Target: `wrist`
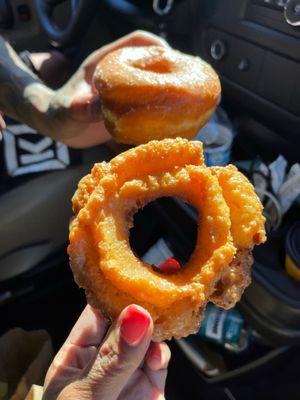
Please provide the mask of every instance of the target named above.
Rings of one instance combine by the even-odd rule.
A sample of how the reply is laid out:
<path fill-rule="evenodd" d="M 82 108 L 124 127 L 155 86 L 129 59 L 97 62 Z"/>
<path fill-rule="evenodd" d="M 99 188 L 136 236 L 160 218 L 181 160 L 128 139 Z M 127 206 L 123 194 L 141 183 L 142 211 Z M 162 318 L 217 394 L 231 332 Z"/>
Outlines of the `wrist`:
<path fill-rule="evenodd" d="M 37 74 L 37 71 L 30 57 L 30 52 L 27 50 L 25 50 L 18 54 L 20 58 L 27 67 L 28 68 L 34 73 Z"/>
<path fill-rule="evenodd" d="M 24 89 L 22 95 L 24 102 L 31 105 L 38 113 L 44 114 L 48 112 L 49 110 L 52 98 L 55 96 L 55 92 L 47 87 L 41 83 L 37 81 L 38 82 L 33 82 L 27 85 Z"/>

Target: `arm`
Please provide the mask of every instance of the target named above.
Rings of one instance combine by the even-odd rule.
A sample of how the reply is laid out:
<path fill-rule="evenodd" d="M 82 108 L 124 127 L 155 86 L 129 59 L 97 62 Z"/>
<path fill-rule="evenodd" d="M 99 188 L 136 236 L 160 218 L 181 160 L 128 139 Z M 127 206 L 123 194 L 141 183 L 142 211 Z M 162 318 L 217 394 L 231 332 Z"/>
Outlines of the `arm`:
<path fill-rule="evenodd" d="M 49 108 L 50 101 L 54 94 L 52 90 L 46 87 L 27 67 L 21 60 L 9 44 L 0 36 L 0 109 L 9 116 L 15 119 L 23 122 L 42 132 L 48 133 L 51 137 L 51 121 L 47 116 L 47 112 Z"/>
<path fill-rule="evenodd" d="M 99 61 L 109 53 L 119 48 L 127 46 L 146 46 L 153 45 L 168 46 L 164 40 L 152 34 L 142 31 L 136 31 L 93 52 L 81 65 L 75 73 L 63 87 L 54 91 L 45 86 L 25 65 L 7 42 L 0 36 L 0 109 L 9 116 L 29 125 L 41 133 L 54 139 L 62 141 L 68 145 L 75 147 L 86 147 L 102 143 L 110 139 L 110 135 L 106 129 L 102 119 L 100 98 L 96 95 L 92 80 L 95 68 Z"/>

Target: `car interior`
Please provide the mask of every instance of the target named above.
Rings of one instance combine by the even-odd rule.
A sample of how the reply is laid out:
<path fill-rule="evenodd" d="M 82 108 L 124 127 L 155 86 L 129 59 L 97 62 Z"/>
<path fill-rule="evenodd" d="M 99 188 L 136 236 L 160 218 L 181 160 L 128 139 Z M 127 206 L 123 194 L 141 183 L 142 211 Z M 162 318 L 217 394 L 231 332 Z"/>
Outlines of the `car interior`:
<path fill-rule="evenodd" d="M 237 165 L 254 184 L 265 206 L 268 241 L 255 249 L 251 283 L 234 310 L 218 310 L 208 307 L 207 312 L 215 323 L 215 327 L 202 326 L 197 334 L 170 342 L 172 354 L 166 390 L 166 399 L 298 399 L 300 387 L 299 372 L 300 348 L 300 279 L 288 273 L 286 259 L 290 246 L 300 266 L 300 202 L 299 198 L 300 150 L 300 0 L 81 0 L 61 1 L 39 0 L 0 0 L 0 35 L 7 39 L 24 60 L 28 53 L 51 53 L 40 69 L 29 66 L 43 79 L 42 69 L 55 71 L 58 62 L 62 72 L 52 80 L 45 75 L 45 82 L 54 88 L 60 87 L 92 51 L 137 29 L 147 30 L 165 38 L 174 49 L 203 58 L 219 73 L 222 87 L 222 97 L 214 122 L 221 124 L 224 119 L 233 136 L 229 161 Z M 54 350 L 58 350 L 86 303 L 84 292 L 74 283 L 67 256 L 68 226 L 72 215 L 71 198 L 81 177 L 88 173 L 95 162 L 107 161 L 128 147 L 112 142 L 84 149 L 73 149 L 39 135 L 28 127 L 6 117 L 6 128 L 2 139 L 0 177 L 0 335 L 16 326 L 27 330 L 46 329 L 51 337 Z M 175 198 L 162 198 L 147 205 L 134 216 L 134 226 L 130 232 L 130 244 L 139 257 L 152 260 L 169 253 L 185 264 L 193 251 L 201 216 L 190 206 Z M 274 191 L 275 179 L 281 179 L 281 187 Z M 289 246 L 291 235 L 297 230 L 296 239 Z"/>

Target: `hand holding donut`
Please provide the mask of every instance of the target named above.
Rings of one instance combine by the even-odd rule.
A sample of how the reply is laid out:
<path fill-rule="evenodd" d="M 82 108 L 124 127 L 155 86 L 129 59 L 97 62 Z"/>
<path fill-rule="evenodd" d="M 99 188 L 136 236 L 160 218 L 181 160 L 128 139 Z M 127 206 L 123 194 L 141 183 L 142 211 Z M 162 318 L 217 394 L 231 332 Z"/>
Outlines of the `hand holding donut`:
<path fill-rule="evenodd" d="M 130 149 L 118 155 L 108 163 L 104 162 L 95 164 L 90 174 L 82 178 L 72 199 L 75 216 L 70 225 L 70 244 L 68 248 L 70 263 L 76 282 L 85 289 L 88 302 L 100 309 L 107 318 L 113 321 L 126 306 L 133 303 L 138 304 L 148 310 L 154 322 L 153 341 L 157 342 L 174 337 L 179 338 L 198 331 L 207 302 L 211 301 L 225 308 L 233 307 L 240 298 L 244 290 L 250 283 L 250 271 L 253 260 L 251 254 L 253 246 L 265 242 L 264 218 L 262 214 L 262 206 L 250 182 L 233 166 L 209 168 L 205 166 L 201 143 L 180 138 L 149 142 Z M 133 222 L 132 217 L 135 212 L 150 202 L 161 197 L 177 197 L 196 208 L 201 215 L 195 249 L 188 262 L 178 270 L 169 274 L 161 273 L 160 269 L 141 260 L 132 250 L 129 240 L 129 231 Z"/>
<path fill-rule="evenodd" d="M 67 83 L 52 96 L 49 104 L 50 126 L 51 132 L 55 131 L 56 138 L 70 146 L 80 148 L 87 147 L 102 143 L 110 139 L 111 137 L 104 124 L 101 110 L 101 106 L 98 95 L 93 84 L 93 75 L 96 67 L 101 60 L 110 53 L 116 50 L 124 47 L 147 46 L 155 46 L 168 47 L 168 44 L 161 38 L 153 34 L 139 30 L 125 36 L 109 44 L 102 47 L 90 54 Z"/>
<path fill-rule="evenodd" d="M 75 325 L 66 341 L 54 359 L 48 371 L 45 382 L 43 400 L 96 399 L 117 400 L 155 399 L 164 400 L 164 388 L 170 354 L 168 346 L 164 343 L 150 343 L 153 326 L 149 313 L 141 307 L 135 305 L 131 305 L 124 309 L 109 330 L 107 321 L 103 317 L 100 312 L 90 306 L 86 307 Z"/>
<path fill-rule="evenodd" d="M 142 144 L 154 139 L 174 138 L 178 137 L 191 138 L 196 135 L 200 128 L 206 124 L 217 106 L 221 90 L 219 78 L 211 66 L 198 57 L 187 55 L 170 48 L 164 40 L 152 34 L 141 31 L 136 31 L 92 53 L 83 63 L 73 76 L 51 99 L 49 110 L 54 115 L 63 136 L 60 140 L 74 147 L 86 147 L 104 142 L 112 135 L 116 141 L 127 144 Z"/>
<path fill-rule="evenodd" d="M 201 127 L 205 125 L 215 110 L 220 96 L 221 88 L 218 76 L 211 66 L 198 57 L 187 55 L 167 47 L 154 46 L 146 47 L 125 47 L 110 53 L 97 65 L 94 75 L 94 84 L 99 93 L 102 104 L 102 111 L 107 129 L 113 136 L 116 141 L 127 144 L 142 144 L 155 139 L 174 138 L 178 137 L 191 138 L 195 136 Z"/>

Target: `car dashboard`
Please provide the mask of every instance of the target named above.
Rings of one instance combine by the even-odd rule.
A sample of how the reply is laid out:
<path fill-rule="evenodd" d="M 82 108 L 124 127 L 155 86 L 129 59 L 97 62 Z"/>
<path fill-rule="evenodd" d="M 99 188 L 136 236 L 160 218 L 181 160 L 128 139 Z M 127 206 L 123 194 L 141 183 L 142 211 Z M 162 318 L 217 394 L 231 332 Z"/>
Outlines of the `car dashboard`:
<path fill-rule="evenodd" d="M 289 24 L 286 19 L 283 0 L 231 0 L 229 1 L 206 1 L 204 11 L 200 18 L 198 34 L 194 36 L 194 46 L 195 52 L 203 55 L 221 75 L 224 95 L 238 107 L 248 111 L 252 119 L 257 119 L 276 131 L 284 141 L 291 143 L 299 142 L 300 110 L 300 94 L 299 90 L 300 80 L 300 28 Z"/>
<path fill-rule="evenodd" d="M 188 0 L 174 1 L 172 10 L 165 15 L 159 15 L 153 11 L 152 2 L 138 2 L 134 0 L 104 0 L 102 7 L 114 30 L 122 34 L 129 30 L 140 28 L 148 29 L 165 37 L 173 47 L 200 56 L 209 62 L 220 75 L 222 84 L 223 104 L 228 106 L 228 111 L 238 115 L 244 140 L 253 151 L 271 159 L 278 153 L 282 153 L 291 160 L 298 161 L 299 155 L 292 143 L 300 143 L 299 133 L 300 119 L 300 93 L 298 89 L 300 84 L 300 27 L 291 25 L 284 10 L 287 1 L 281 0 Z M 294 19 L 300 18 L 296 10 Z"/>

